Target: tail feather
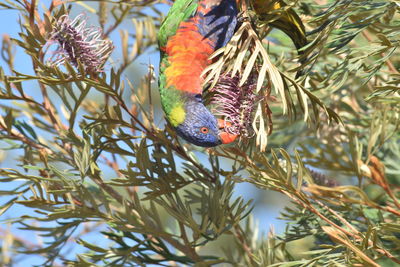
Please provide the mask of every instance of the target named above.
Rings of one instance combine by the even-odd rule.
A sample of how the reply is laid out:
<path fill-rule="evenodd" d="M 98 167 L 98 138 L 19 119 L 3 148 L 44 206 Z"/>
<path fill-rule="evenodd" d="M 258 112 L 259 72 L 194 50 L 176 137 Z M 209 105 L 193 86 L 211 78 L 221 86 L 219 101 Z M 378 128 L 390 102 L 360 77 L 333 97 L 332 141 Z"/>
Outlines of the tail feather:
<path fill-rule="evenodd" d="M 253 7 L 258 16 L 261 21 L 270 21 L 269 23 L 271 26 L 281 30 L 290 37 L 299 53 L 299 54 L 303 53 L 299 49 L 305 46 L 308 42 L 306 36 L 305 28 L 300 17 L 297 14 L 292 8 L 284 8 L 288 6 L 281 0 L 272 1 L 267 0 L 254 0 Z M 279 13 L 275 13 L 272 17 L 271 14 L 280 9 L 283 10 Z M 278 18 L 275 18 L 275 14 L 279 16 Z"/>

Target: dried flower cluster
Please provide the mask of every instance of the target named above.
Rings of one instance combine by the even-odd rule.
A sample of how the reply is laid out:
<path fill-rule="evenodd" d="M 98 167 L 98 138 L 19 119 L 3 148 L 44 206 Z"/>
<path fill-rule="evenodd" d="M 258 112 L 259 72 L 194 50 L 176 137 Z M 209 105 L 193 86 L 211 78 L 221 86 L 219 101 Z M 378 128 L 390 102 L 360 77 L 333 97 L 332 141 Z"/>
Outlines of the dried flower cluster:
<path fill-rule="evenodd" d="M 84 14 L 79 15 L 72 21 L 68 15 L 63 15 L 57 20 L 53 26 L 53 30 L 49 39 L 50 43 L 55 41 L 58 45 L 55 55 L 57 57 L 52 59 L 53 64 L 58 65 L 62 64 L 66 61 L 71 62 L 74 66 L 78 66 L 78 62 L 80 62 L 84 68 L 86 73 L 94 73 L 103 71 L 104 64 L 110 55 L 114 47 L 112 41 L 107 39 L 103 39 L 101 28 L 90 27 L 86 27 L 87 20 Z"/>
<path fill-rule="evenodd" d="M 214 115 L 223 117 L 225 121 L 225 131 L 230 132 L 228 133 L 239 135 L 242 137 L 250 137 L 254 135 L 254 131 L 252 126 L 254 111 L 257 104 L 262 98 L 255 94 L 256 84 L 256 77 L 249 77 L 249 78 L 244 85 L 240 86 L 240 76 L 231 77 L 230 74 L 224 74 L 219 77 L 218 83 L 211 89 L 213 96 L 211 103 L 214 106 L 212 111 Z"/>
<path fill-rule="evenodd" d="M 316 184 L 319 185 L 329 187 L 335 187 L 340 185 L 340 183 L 336 180 L 331 177 L 329 177 L 324 174 L 314 170 L 310 169 L 309 169 L 311 176 Z"/>

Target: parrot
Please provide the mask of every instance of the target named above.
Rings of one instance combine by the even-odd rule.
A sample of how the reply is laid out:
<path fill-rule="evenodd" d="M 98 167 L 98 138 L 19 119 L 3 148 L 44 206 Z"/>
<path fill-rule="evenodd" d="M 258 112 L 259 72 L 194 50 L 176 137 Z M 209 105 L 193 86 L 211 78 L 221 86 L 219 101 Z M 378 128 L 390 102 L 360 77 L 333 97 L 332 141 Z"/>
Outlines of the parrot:
<path fill-rule="evenodd" d="M 176 0 L 173 4 L 161 25 L 157 35 L 160 54 L 159 89 L 162 107 L 166 115 L 167 120 L 181 138 L 195 145 L 203 147 L 212 147 L 233 142 L 238 136 L 224 131 L 224 121 L 215 117 L 204 104 L 202 97 L 202 71 L 212 62 L 209 58 L 214 51 L 226 45 L 234 34 L 237 24 L 238 8 L 235 0 Z"/>

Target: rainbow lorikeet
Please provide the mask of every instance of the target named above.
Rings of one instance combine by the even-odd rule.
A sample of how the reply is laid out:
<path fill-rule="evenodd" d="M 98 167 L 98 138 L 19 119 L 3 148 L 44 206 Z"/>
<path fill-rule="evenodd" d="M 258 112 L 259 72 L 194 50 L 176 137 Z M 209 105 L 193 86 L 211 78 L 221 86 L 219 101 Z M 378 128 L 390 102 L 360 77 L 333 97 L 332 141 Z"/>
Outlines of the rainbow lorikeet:
<path fill-rule="evenodd" d="M 191 143 L 199 146 L 208 147 L 216 146 L 222 143 L 231 143 L 237 136 L 222 131 L 223 123 L 217 120 L 202 102 L 202 84 L 203 80 L 201 73 L 211 62 L 208 57 L 218 49 L 226 45 L 233 35 L 236 27 L 238 11 L 235 0 L 176 0 L 162 24 L 158 33 L 158 40 L 161 53 L 159 83 L 162 106 L 166 114 L 167 119 L 181 137 Z"/>

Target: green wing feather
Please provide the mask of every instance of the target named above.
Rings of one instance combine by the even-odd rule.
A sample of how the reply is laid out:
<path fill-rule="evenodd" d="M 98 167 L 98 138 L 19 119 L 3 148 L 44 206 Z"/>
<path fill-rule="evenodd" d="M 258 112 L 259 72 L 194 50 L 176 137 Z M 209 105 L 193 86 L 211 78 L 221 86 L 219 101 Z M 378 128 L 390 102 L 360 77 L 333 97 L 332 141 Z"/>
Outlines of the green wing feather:
<path fill-rule="evenodd" d="M 173 5 L 169 11 L 167 16 L 164 20 L 159 30 L 158 34 L 158 38 L 159 46 L 163 47 L 166 45 L 169 38 L 170 37 L 176 34 L 178 27 L 181 22 L 186 20 L 195 13 L 198 4 L 198 0 L 176 0 Z"/>

